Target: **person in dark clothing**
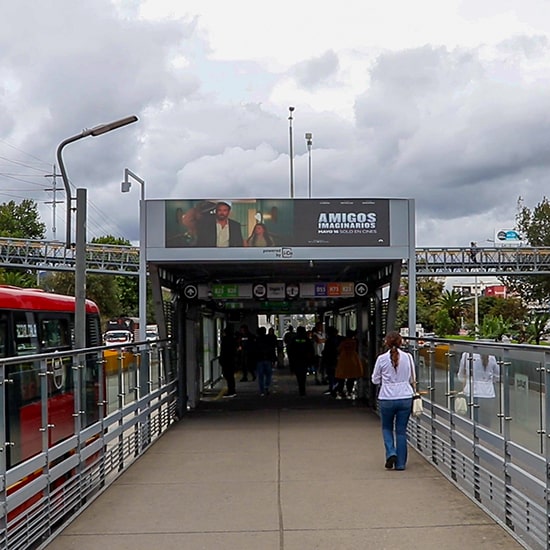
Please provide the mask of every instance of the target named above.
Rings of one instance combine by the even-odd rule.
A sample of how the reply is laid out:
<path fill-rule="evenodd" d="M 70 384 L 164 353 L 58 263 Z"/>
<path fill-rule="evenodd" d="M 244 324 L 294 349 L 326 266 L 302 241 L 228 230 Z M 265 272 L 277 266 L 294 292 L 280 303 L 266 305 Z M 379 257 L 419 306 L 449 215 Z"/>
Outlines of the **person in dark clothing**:
<path fill-rule="evenodd" d="M 285 333 L 283 337 L 283 342 L 289 365 L 292 374 L 292 362 L 290 357 L 291 349 L 291 344 L 295 337 L 294 328 L 291 324 L 289 324 Z"/>
<path fill-rule="evenodd" d="M 336 327 L 327 327 L 327 338 L 324 345 L 321 359 L 328 381 L 328 388 L 324 393 L 328 395 L 329 393 L 332 397 L 336 397 L 336 381 L 335 374 L 338 358 L 338 348 L 341 341 L 341 338 Z"/>
<path fill-rule="evenodd" d="M 273 327 L 268 330 L 267 337 L 269 341 L 269 346 L 272 348 L 274 357 L 273 362 L 273 368 L 276 368 L 278 360 L 279 352 L 279 345 L 278 340 Z"/>
<path fill-rule="evenodd" d="M 252 381 L 256 381 L 256 368 L 254 356 L 254 335 L 249 330 L 247 325 L 242 325 L 240 328 L 238 338 L 238 343 L 239 363 L 242 373 L 242 377 L 240 381 L 244 382 L 248 381 L 248 374 L 252 376 Z"/>
<path fill-rule="evenodd" d="M 339 399 L 345 398 L 352 399 L 355 383 L 363 374 L 363 367 L 361 359 L 358 352 L 358 344 L 355 330 L 348 330 L 345 337 L 340 343 L 338 347 L 338 357 L 336 371 L 337 386 L 336 390 L 337 394 L 336 398 Z M 343 392 L 345 384 L 347 392 Z"/>
<path fill-rule="evenodd" d="M 196 243 L 196 247 L 240 247 L 244 246 L 240 223 L 235 220 L 229 218 L 231 210 L 231 201 L 226 200 L 216 202 L 215 214 L 206 214 L 202 216 L 197 227 L 198 231 Z"/>
<path fill-rule="evenodd" d="M 289 349 L 289 357 L 291 370 L 296 376 L 300 396 L 306 396 L 306 385 L 307 371 L 314 358 L 314 349 L 312 340 L 308 338 L 305 327 L 301 326 L 297 328 L 295 337 L 290 344 Z"/>
<path fill-rule="evenodd" d="M 273 364 L 276 358 L 276 348 L 272 338 L 269 337 L 266 333 L 266 328 L 261 325 L 258 330 L 256 339 L 254 345 L 255 351 L 256 369 L 259 387 L 260 395 L 269 395 L 272 376 Z"/>
<path fill-rule="evenodd" d="M 228 326 L 224 330 L 221 340 L 221 344 L 219 361 L 222 368 L 222 376 L 226 379 L 227 387 L 227 393 L 222 397 L 227 398 L 236 397 L 235 382 L 235 374 L 237 354 L 237 342 L 232 327 Z"/>
<path fill-rule="evenodd" d="M 472 241 L 470 244 L 470 258 L 472 262 L 477 263 L 478 263 L 478 254 L 479 250 L 476 242 Z"/>

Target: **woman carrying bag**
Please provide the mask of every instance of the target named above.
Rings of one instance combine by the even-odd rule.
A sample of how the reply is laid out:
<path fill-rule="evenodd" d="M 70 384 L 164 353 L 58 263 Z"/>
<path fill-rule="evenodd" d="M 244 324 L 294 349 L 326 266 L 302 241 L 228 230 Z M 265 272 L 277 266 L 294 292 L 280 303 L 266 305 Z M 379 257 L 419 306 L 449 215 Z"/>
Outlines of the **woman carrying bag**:
<path fill-rule="evenodd" d="M 415 392 L 416 381 L 414 369 L 414 362 L 411 355 L 401 350 L 402 338 L 398 332 L 389 332 L 385 339 L 385 344 L 388 350 L 377 357 L 371 379 L 373 384 L 380 385 L 378 398 L 386 460 L 385 467 L 388 469 L 405 470 L 407 461 L 407 426 L 411 413 L 412 403 Z"/>

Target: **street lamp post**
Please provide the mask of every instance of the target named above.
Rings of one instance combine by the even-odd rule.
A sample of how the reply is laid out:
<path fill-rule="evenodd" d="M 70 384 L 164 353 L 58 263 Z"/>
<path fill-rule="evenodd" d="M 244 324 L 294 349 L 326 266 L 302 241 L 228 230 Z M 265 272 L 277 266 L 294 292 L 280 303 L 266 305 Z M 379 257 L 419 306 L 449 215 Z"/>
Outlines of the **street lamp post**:
<path fill-rule="evenodd" d="M 478 283 L 477 274 L 474 279 L 474 331 L 476 338 L 477 338 L 479 331 L 479 318 L 478 295 Z"/>
<path fill-rule="evenodd" d="M 139 340 L 142 342 L 146 340 L 146 324 L 147 320 L 146 307 L 147 278 L 146 255 L 146 234 L 145 193 L 145 181 L 127 168 L 124 169 L 124 180 L 121 184 L 121 192 L 129 192 L 131 188 L 130 176 L 141 185 L 139 227 L 140 229 L 139 254 Z"/>
<path fill-rule="evenodd" d="M 292 105 L 289 108 L 289 146 L 290 168 L 290 197 L 294 199 L 294 162 L 293 139 L 293 129 L 292 125 L 293 119 L 293 112 L 295 109 Z"/>
<path fill-rule="evenodd" d="M 312 133 L 307 132 L 305 136 L 308 152 L 308 197 L 311 198 L 312 196 Z"/>
<path fill-rule="evenodd" d="M 86 287 L 86 189 L 77 189 L 77 206 L 76 210 L 77 216 L 75 262 L 75 348 L 80 349 L 86 347 L 86 328 L 85 311 Z M 96 126 L 90 129 L 85 129 L 79 134 L 68 138 L 59 144 L 57 151 L 57 158 L 66 193 L 66 248 L 71 248 L 71 219 L 72 197 L 69 181 L 62 156 L 62 150 L 68 144 L 89 136 L 95 137 L 137 121 L 138 117 L 134 115 Z"/>

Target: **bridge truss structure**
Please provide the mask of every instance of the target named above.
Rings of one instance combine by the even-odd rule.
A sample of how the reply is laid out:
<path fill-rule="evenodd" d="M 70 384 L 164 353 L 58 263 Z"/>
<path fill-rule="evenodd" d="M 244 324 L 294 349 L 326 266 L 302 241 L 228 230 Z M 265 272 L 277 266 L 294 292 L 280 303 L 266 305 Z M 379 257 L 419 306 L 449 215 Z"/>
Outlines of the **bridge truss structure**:
<path fill-rule="evenodd" d="M 478 248 L 475 258 L 471 256 L 470 248 L 464 247 L 421 248 L 416 248 L 416 273 L 418 277 L 475 276 L 550 275 L 550 247 L 496 247 Z M 18 268 L 35 271 L 75 271 L 75 247 L 68 248 L 60 241 L 21 239 L 0 237 L 0 268 Z M 139 247 L 88 243 L 86 247 L 86 269 L 87 273 L 135 276 L 139 276 Z M 408 272 L 408 263 L 404 261 L 402 274 L 406 277 Z"/>

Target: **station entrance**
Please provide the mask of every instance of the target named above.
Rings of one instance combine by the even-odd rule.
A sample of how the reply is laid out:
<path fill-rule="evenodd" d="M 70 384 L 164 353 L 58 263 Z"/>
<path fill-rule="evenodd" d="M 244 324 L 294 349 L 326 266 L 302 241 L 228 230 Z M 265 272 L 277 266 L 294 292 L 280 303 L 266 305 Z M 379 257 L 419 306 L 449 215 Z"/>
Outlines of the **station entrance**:
<path fill-rule="evenodd" d="M 403 262 L 415 260 L 414 223 L 414 202 L 409 199 L 216 199 L 212 200 L 146 200 L 147 240 L 147 260 L 161 336 L 175 341 L 180 371 L 181 411 L 200 406 L 201 396 L 221 380 L 219 357 L 222 332 L 228 324 L 236 331 L 244 324 L 254 335 L 260 324 L 272 326 L 280 340 L 288 323 L 300 316 L 305 319 L 293 324 L 307 324 L 309 329 L 317 321 L 337 328 L 341 336 L 348 330 L 356 330 L 359 352 L 365 369 L 359 397 L 373 402 L 373 390 L 370 385 L 370 371 L 380 350 L 385 333 L 395 325 Z M 224 219 L 226 231 L 221 237 L 218 223 Z M 261 238 L 254 242 L 258 226 L 262 228 Z"/>

